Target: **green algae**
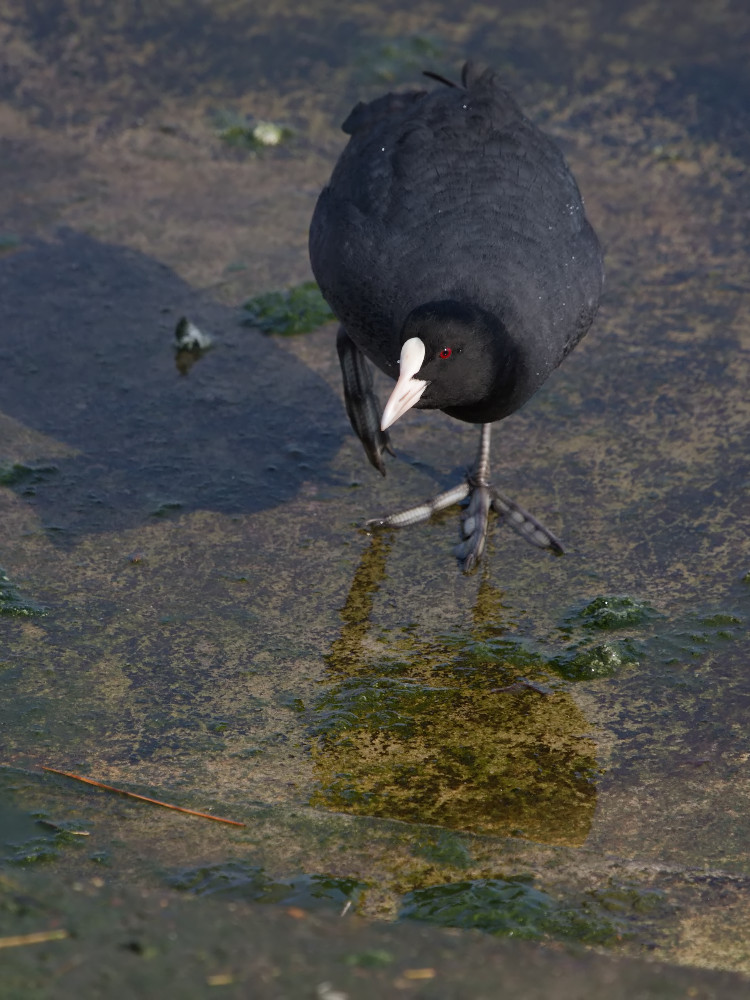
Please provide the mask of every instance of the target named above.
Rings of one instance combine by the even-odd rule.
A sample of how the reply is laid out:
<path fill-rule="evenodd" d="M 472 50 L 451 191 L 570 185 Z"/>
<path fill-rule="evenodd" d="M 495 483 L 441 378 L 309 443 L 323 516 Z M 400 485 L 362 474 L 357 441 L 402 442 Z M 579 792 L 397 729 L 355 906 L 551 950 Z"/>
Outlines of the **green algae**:
<path fill-rule="evenodd" d="M 646 642 L 647 653 L 665 664 L 678 665 L 701 659 L 719 650 L 727 644 L 744 637 L 746 630 L 746 618 L 736 613 L 715 610 L 711 613 L 690 612 L 671 623 L 670 630 L 660 631 Z"/>
<path fill-rule="evenodd" d="M 549 666 L 559 675 L 571 681 L 594 680 L 613 676 L 627 667 L 637 666 L 642 655 L 642 647 L 632 641 L 600 643 L 592 646 L 586 643 L 570 646 L 557 655 L 552 655 L 548 661 Z"/>
<path fill-rule="evenodd" d="M 139 870 L 149 885 L 163 886 L 209 902 L 305 909 L 308 915 L 355 913 L 365 916 L 393 917 L 415 900 L 415 893 L 461 883 L 471 885 L 488 881 L 530 888 L 517 903 L 527 927 L 514 935 L 600 944 L 635 952 L 665 938 L 674 913 L 674 897 L 652 883 L 661 878 L 655 871 L 642 872 L 629 883 L 606 876 L 612 860 L 557 848 L 540 855 L 539 844 L 460 835 L 446 830 L 325 814 L 307 810 L 238 808 L 236 818 L 246 819 L 246 829 L 234 832 L 113 798 L 66 788 L 62 804 L 74 794 L 92 810 L 100 834 L 127 815 L 136 825 L 127 844 L 110 841 L 111 852 L 100 859 L 99 850 L 63 852 L 58 861 L 78 883 L 102 877 L 116 886 L 119 872 Z M 436 926 L 464 926 L 502 935 L 504 930 L 481 926 L 493 899 L 470 900 L 475 923 L 455 924 L 454 899 L 449 889 L 447 900 L 438 890 L 428 921 Z M 8 774 L 16 786 L 25 781 L 25 792 L 48 800 L 64 791 L 55 781 Z M 696 878 L 692 894 L 722 899 L 732 880 Z M 41 866 L 28 864 L 14 867 L 33 874 Z M 676 889 L 674 871 L 660 881 Z M 193 859 L 218 857 L 199 864 Z M 150 849 L 143 851 L 144 834 Z M 393 901 L 383 910 L 384 898 Z"/>
<path fill-rule="evenodd" d="M 347 679 L 321 697 L 317 710 L 316 731 L 321 739 L 320 749 L 313 751 L 321 782 L 310 803 L 372 816 L 383 816 L 465 830 L 519 834 L 543 841 L 579 842 L 585 837 L 596 800 L 594 777 L 597 771 L 593 743 L 586 738 L 587 722 L 568 695 L 560 691 L 547 693 L 530 684 L 514 683 L 515 671 L 480 668 L 474 673 L 451 670 L 443 664 L 439 672 L 440 685 L 426 683 L 424 664 L 412 664 L 412 679 L 371 676 Z"/>
<path fill-rule="evenodd" d="M 559 938 L 590 944 L 611 944 L 618 936 L 617 928 L 609 918 L 582 909 L 564 906 L 548 894 L 532 886 L 527 879 L 518 877 L 506 879 L 499 878 L 460 882 L 415 890 L 404 897 L 400 918 L 416 920 L 452 927 L 481 930 L 497 935 L 532 940 Z"/>
<path fill-rule="evenodd" d="M 376 535 L 362 559 L 341 612 L 342 628 L 327 657 L 329 686 L 311 705 L 312 732 L 320 741 L 313 750 L 319 781 L 310 804 L 357 814 L 439 825 L 447 829 L 522 836 L 544 842 L 581 843 L 587 833 L 596 801 L 596 785 L 600 771 L 589 725 L 572 696 L 573 685 L 610 679 L 661 658 L 664 650 L 686 649 L 686 636 L 704 652 L 733 638 L 742 629 L 742 618 L 725 612 L 694 614 L 672 622 L 647 602 L 629 595 L 604 595 L 577 602 L 561 614 L 551 631 L 537 635 L 527 624 L 510 620 L 501 592 L 484 579 L 479 586 L 470 624 L 425 636 L 413 626 L 373 635 L 374 602 L 385 578 L 389 543 Z"/>
<path fill-rule="evenodd" d="M 478 929 L 495 935 L 534 940 L 561 939 L 589 945 L 611 945 L 631 935 L 633 916 L 652 915 L 665 907 L 664 893 L 627 887 L 614 887 L 586 894 L 576 899 L 559 899 L 535 887 L 529 877 L 481 879 L 438 885 L 412 891 L 404 897 L 399 917 L 465 929 Z"/>
<path fill-rule="evenodd" d="M 500 592 L 485 579 L 480 584 L 469 627 L 423 638 L 413 629 L 403 628 L 379 648 L 368 641 L 374 598 L 384 578 L 388 545 L 376 535 L 359 566 L 341 614 L 344 625 L 326 660 L 332 685 L 317 700 L 313 730 L 321 742 L 313 751 L 321 783 L 310 799 L 312 805 L 457 829 L 527 836 L 545 842 L 580 843 L 585 838 L 595 806 L 597 765 L 585 718 L 556 675 L 569 665 L 555 662 L 541 644 L 511 632 Z"/>
<path fill-rule="evenodd" d="M 24 597 L 18 589 L 10 580 L 4 570 L 0 566 L 0 615 L 6 615 L 24 617 L 36 617 L 45 616 L 48 612 L 47 608 L 36 602 Z"/>
<path fill-rule="evenodd" d="M 590 897 L 606 910 L 626 917 L 630 920 L 639 916 L 647 917 L 662 914 L 670 908 L 665 894 L 662 890 L 612 882 L 609 886 L 596 890 L 591 890 Z"/>
<path fill-rule="evenodd" d="M 464 869 L 470 866 L 472 861 L 471 853 L 467 845 L 461 837 L 450 831 L 443 831 L 436 832 L 425 831 L 412 843 L 412 852 L 415 856 L 423 859 L 442 868 Z"/>
<path fill-rule="evenodd" d="M 182 501 L 171 499 L 165 499 L 157 503 L 150 512 L 150 516 L 156 518 L 165 518 L 175 514 L 182 510 L 183 506 Z"/>
<path fill-rule="evenodd" d="M 549 652 L 548 665 L 561 676 L 572 681 L 594 680 L 613 676 L 627 667 L 638 666 L 646 651 L 641 638 L 643 632 L 654 623 L 663 620 L 664 616 L 646 602 L 624 595 L 603 595 L 586 602 L 580 602 L 563 615 L 557 627 L 559 634 L 568 639 L 575 638 L 574 642 L 557 652 Z M 632 633 L 626 638 L 599 639 L 601 633 L 626 631 Z"/>
<path fill-rule="evenodd" d="M 0 864 L 25 867 L 59 860 L 64 849 L 72 845 L 79 847 L 85 844 L 91 823 L 86 821 L 55 819 L 44 813 L 25 813 L 6 802 L 0 808 Z"/>
<path fill-rule="evenodd" d="M 560 625 L 560 631 L 572 632 L 580 628 L 586 632 L 596 630 L 610 631 L 624 629 L 641 628 L 663 617 L 660 613 L 645 602 L 623 595 L 616 596 L 600 596 L 582 606 L 575 608 L 564 617 Z"/>
<path fill-rule="evenodd" d="M 166 881 L 170 887 L 199 896 L 219 896 L 230 899 L 240 899 L 253 902 L 292 905 L 308 909 L 329 908 L 340 908 L 348 904 L 356 904 L 367 885 L 352 878 L 302 874 L 283 881 L 271 879 L 261 867 L 241 860 L 232 860 L 223 863 L 181 871 L 167 876 Z"/>
<path fill-rule="evenodd" d="M 309 281 L 285 290 L 263 293 L 247 301 L 243 307 L 247 314 L 242 324 L 252 326 L 264 332 L 292 336 L 307 333 L 331 321 L 335 318 L 315 282 Z"/>
<path fill-rule="evenodd" d="M 375 968 L 386 967 L 392 964 L 395 960 L 395 955 L 391 952 L 384 949 L 367 949 L 367 950 L 356 952 L 347 955 L 342 959 L 345 965 L 357 968 Z"/>
<path fill-rule="evenodd" d="M 373 643 L 370 636 L 373 600 L 383 578 L 386 548 L 377 541 L 363 559 L 342 612 L 343 627 L 327 659 L 331 684 L 313 706 L 313 732 L 321 741 L 313 751 L 321 782 L 310 804 L 366 815 L 437 824 L 452 829 L 521 835 L 546 842 L 580 843 L 586 834 L 596 799 L 597 761 L 588 723 L 572 698 L 569 685 L 606 679 L 655 660 L 686 662 L 686 657 L 702 655 L 742 634 L 744 619 L 732 613 L 690 614 L 672 623 L 647 603 L 628 596 L 603 596 L 572 606 L 549 636 L 537 639 L 507 621 L 500 596 L 485 581 L 479 588 L 472 626 L 422 638 L 414 628 L 404 628 Z"/>
<path fill-rule="evenodd" d="M 58 471 L 57 466 L 47 465 L 29 465 L 19 462 L 5 462 L 0 464 L 0 486 L 5 486 L 13 489 L 27 497 L 34 496 L 36 492 L 36 487 L 49 481 Z"/>
<path fill-rule="evenodd" d="M 612 676 L 626 668 L 655 660 L 674 665 L 701 658 L 744 635 L 746 619 L 740 614 L 724 610 L 704 611 L 688 611 L 669 620 L 660 612 L 645 602 L 626 596 L 601 596 L 589 602 L 577 605 L 561 619 L 558 628 L 560 635 L 577 640 L 556 653 L 545 647 L 547 665 L 561 676 L 574 681 L 587 680 Z M 597 632 L 628 632 L 626 637 L 596 641 Z"/>

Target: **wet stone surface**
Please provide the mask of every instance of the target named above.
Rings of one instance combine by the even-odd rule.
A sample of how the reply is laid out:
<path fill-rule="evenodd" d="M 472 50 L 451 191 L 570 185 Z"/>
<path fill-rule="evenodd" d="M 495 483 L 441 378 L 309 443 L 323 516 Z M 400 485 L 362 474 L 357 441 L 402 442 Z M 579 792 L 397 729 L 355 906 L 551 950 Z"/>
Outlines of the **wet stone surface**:
<path fill-rule="evenodd" d="M 69 936 L 7 948 L 9 996 L 69 996 L 74 989 L 157 996 L 176 983 L 185 997 L 222 985 L 227 996 L 302 996 L 463 995 L 492 996 L 499 975 L 516 996 L 622 996 L 750 996 L 750 845 L 749 641 L 750 351 L 748 13 L 735 4 L 505 4 L 503 12 L 426 0 L 415 7 L 284 3 L 262 14 L 231 4 L 178 3 L 134 18 L 128 4 L 9 3 L 0 20 L 0 938 L 43 931 Z M 475 454 L 473 430 L 440 414 L 413 412 L 396 426 L 386 480 L 372 472 L 345 419 L 331 323 L 310 289 L 305 237 L 315 200 L 345 139 L 337 127 L 355 101 L 418 82 L 422 67 L 454 75 L 466 53 L 495 66 L 568 156 L 606 251 L 608 284 L 593 331 L 527 407 L 498 427 L 492 449 L 496 482 L 564 540 L 565 558 L 544 555 L 496 521 L 482 568 L 465 578 L 455 568 L 456 510 L 409 530 L 367 537 L 362 522 L 453 485 Z M 41 771 L 44 764 L 247 825 L 233 828 L 127 799 Z M 212 337 L 211 350 L 178 357 L 174 330 L 182 316 Z M 283 142 L 226 141 L 229 126 L 254 136 L 260 122 Z M 251 959 L 240 944 L 250 926 L 260 943 Z"/>

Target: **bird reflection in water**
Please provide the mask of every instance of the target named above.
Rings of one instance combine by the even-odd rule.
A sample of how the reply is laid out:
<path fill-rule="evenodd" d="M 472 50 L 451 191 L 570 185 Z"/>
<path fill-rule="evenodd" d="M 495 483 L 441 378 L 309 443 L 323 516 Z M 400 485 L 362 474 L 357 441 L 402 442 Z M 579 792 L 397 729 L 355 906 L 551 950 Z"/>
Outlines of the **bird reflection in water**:
<path fill-rule="evenodd" d="M 371 621 L 377 592 L 385 580 L 390 538 L 381 534 L 373 536 L 355 575 L 341 614 L 343 625 L 327 659 L 331 687 L 319 701 L 317 732 L 321 740 L 315 754 L 319 785 L 310 803 L 336 810 L 496 835 L 514 835 L 548 843 L 580 845 L 586 838 L 595 808 L 595 743 L 586 735 L 590 727 L 567 687 L 518 637 L 510 634 L 501 592 L 483 574 L 468 627 L 424 638 L 412 627 L 375 636 Z"/>

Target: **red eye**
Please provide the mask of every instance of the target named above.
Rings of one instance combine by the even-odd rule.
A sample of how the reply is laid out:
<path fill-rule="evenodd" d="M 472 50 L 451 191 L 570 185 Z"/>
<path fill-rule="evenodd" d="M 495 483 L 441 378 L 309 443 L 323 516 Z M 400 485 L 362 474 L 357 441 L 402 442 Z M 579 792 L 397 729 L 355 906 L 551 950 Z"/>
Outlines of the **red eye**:
<path fill-rule="evenodd" d="M 449 347 L 444 347 L 439 353 L 439 358 L 445 359 L 449 358 L 452 354 L 452 349 Z"/>

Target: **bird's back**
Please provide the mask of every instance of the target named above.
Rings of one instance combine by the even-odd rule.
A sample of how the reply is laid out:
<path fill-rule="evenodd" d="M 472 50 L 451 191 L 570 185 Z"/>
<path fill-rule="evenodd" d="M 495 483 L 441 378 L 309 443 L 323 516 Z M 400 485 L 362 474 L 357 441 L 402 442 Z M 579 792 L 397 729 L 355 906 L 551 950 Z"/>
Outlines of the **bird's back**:
<path fill-rule="evenodd" d="M 449 299 L 473 302 L 499 317 L 528 360 L 527 370 L 505 412 L 511 412 L 534 392 L 588 328 L 596 310 L 603 277 L 599 243 L 585 217 L 579 190 L 557 146 L 523 115 L 515 101 L 490 72 L 476 73 L 468 64 L 464 72 L 464 88 L 442 86 L 430 92 L 393 93 L 353 110 L 343 127 L 352 136 L 317 204 L 310 232 L 311 263 L 321 290 L 355 342 L 382 370 L 396 376 L 401 325 L 410 311 L 425 302 Z"/>

